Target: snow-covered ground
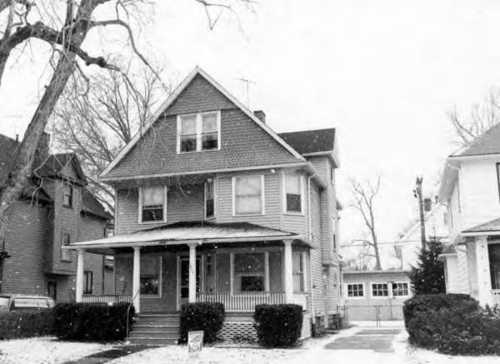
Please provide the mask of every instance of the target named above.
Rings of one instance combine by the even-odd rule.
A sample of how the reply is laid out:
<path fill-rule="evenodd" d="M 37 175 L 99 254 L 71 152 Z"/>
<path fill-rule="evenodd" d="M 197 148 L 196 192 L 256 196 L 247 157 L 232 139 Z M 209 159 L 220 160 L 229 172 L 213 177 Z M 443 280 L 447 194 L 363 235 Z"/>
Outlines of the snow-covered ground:
<path fill-rule="evenodd" d="M 78 359 L 97 352 L 111 348 L 111 345 L 107 345 L 92 343 L 61 342 L 51 337 L 42 337 L 38 338 L 22 339 L 14 340 L 0 341 L 0 364 L 54 364 L 63 363 L 67 361 Z"/>

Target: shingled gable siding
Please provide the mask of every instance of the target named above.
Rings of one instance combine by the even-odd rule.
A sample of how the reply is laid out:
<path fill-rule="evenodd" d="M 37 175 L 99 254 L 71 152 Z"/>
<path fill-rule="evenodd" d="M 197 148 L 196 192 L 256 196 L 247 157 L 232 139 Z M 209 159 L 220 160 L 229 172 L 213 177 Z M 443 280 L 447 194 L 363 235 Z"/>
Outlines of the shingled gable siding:
<path fill-rule="evenodd" d="M 204 219 L 204 194 L 203 185 L 187 185 L 182 187 L 182 191 L 176 186 L 169 187 L 167 198 L 167 224 L 183 221 L 200 221 Z M 166 224 L 164 222 L 141 224 L 138 221 L 138 188 L 122 190 L 117 190 L 118 212 L 117 234 L 124 234 L 136 231 L 142 229 L 147 229 Z"/>
<path fill-rule="evenodd" d="M 177 100 L 163 115 L 124 158 L 106 177 L 129 177 L 133 176 L 189 172 L 207 170 L 218 170 L 228 168 L 239 168 L 301 162 L 295 157 L 245 114 L 202 78 L 196 78 L 180 96 Z M 177 154 L 176 147 L 177 122 L 176 117 L 177 113 L 187 113 L 208 111 L 221 110 L 221 149 L 217 151 L 210 151 L 194 152 Z"/>

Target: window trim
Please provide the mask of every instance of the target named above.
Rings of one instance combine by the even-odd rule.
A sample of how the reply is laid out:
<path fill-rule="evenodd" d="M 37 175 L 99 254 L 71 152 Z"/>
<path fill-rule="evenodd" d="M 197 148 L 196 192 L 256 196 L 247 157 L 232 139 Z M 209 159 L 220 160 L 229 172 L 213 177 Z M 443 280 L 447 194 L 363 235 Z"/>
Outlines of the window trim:
<path fill-rule="evenodd" d="M 162 298 L 162 292 L 163 294 L 162 288 L 163 280 L 163 276 L 162 271 L 163 273 L 163 268 L 162 261 L 163 263 L 162 255 L 158 256 L 154 255 L 158 260 L 159 258 L 159 281 L 158 286 L 159 284 L 158 294 L 146 294 L 140 293 L 141 298 Z M 141 276 L 141 272 L 139 275 L 139 281 L 140 283 Z M 141 255 L 141 258 L 145 256 L 146 255 Z M 142 268 L 142 263 L 141 266 Z"/>
<path fill-rule="evenodd" d="M 165 185 L 163 185 L 164 191 L 164 199 L 163 214 L 163 218 L 162 220 L 150 221 L 142 221 L 143 201 L 142 196 L 143 198 L 143 189 L 146 187 L 155 187 L 153 186 L 142 186 L 138 188 L 138 224 L 145 225 L 149 224 L 166 223 L 167 221 L 167 214 L 168 208 L 167 210 L 168 202 L 168 187 Z"/>
<path fill-rule="evenodd" d="M 84 284 L 83 294 L 92 295 L 93 293 L 93 286 L 94 282 L 93 277 L 93 271 L 91 270 L 85 270 L 84 273 L 84 280 L 85 286 Z M 88 290 L 88 276 L 90 276 L 90 290 Z"/>
<path fill-rule="evenodd" d="M 209 111 L 194 113 L 178 114 L 176 118 L 176 154 L 183 154 L 201 152 L 221 151 L 221 110 L 213 110 Z M 203 116 L 208 114 L 216 114 L 217 124 L 217 148 L 211 149 L 202 150 L 202 124 Z M 189 151 L 181 151 L 181 143 L 182 117 L 187 117 L 189 116 L 195 116 L 196 124 L 196 146 L 195 150 Z"/>
<path fill-rule="evenodd" d="M 305 179 L 303 175 L 298 173 L 294 174 L 285 172 L 282 175 L 282 187 L 283 191 L 282 195 L 283 203 L 283 213 L 287 215 L 292 215 L 305 216 Z M 299 176 L 300 189 L 301 195 L 300 194 L 301 204 L 301 211 L 288 211 L 287 200 L 286 179 L 288 175 Z"/>
<path fill-rule="evenodd" d="M 392 297 L 392 284 L 390 285 L 391 282 L 370 282 L 370 298 L 375 299 L 387 299 Z M 387 296 L 375 296 L 373 293 L 373 285 L 375 284 L 379 284 L 384 285 L 384 283 L 387 287 Z"/>
<path fill-rule="evenodd" d="M 66 208 L 73 208 L 74 194 L 74 189 L 72 184 L 66 181 L 64 181 L 63 184 L 63 195 L 62 206 Z M 68 186 L 70 193 L 70 201 L 67 205 L 65 202 L 66 192 L 65 188 L 66 189 Z"/>
<path fill-rule="evenodd" d="M 410 282 L 406 281 L 394 281 L 389 283 L 391 283 L 391 296 L 395 298 L 405 298 L 410 297 Z M 407 294 L 405 295 L 394 295 L 394 291 L 393 286 L 395 284 L 406 284 L 407 286 Z M 446 275 L 446 271 L 445 269 L 445 273 Z"/>
<path fill-rule="evenodd" d="M 213 219 L 216 217 L 216 179 L 212 177 L 211 182 L 213 185 L 213 215 L 209 216 L 207 214 L 207 184 L 209 183 L 208 179 L 204 184 L 204 217 L 206 220 Z"/>
<path fill-rule="evenodd" d="M 265 174 L 249 174 L 247 175 L 240 175 L 232 177 L 232 216 L 261 216 L 266 214 L 265 201 Z M 244 213 L 242 214 L 236 213 L 236 179 L 242 177 L 260 177 L 261 183 L 261 211 L 257 213 Z"/>
<path fill-rule="evenodd" d="M 348 299 L 368 299 L 367 294 L 365 282 L 360 281 L 357 281 L 353 282 L 344 283 L 345 285 L 345 298 Z M 363 292 L 363 296 L 349 296 L 349 285 L 361 285 L 362 287 Z"/>

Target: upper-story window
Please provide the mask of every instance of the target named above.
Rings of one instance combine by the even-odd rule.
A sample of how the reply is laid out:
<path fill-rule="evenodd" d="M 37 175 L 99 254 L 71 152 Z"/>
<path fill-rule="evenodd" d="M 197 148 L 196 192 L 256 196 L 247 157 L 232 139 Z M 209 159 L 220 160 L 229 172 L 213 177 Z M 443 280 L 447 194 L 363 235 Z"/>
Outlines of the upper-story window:
<path fill-rule="evenodd" d="M 214 112 L 210 112 L 194 114 L 179 115 L 177 121 L 177 152 L 181 153 L 210 150 L 216 150 L 220 149 L 220 114 L 219 110 Z"/>
<path fill-rule="evenodd" d="M 285 212 L 298 213 L 303 213 L 303 179 L 301 175 L 295 174 L 285 174 Z"/>
<path fill-rule="evenodd" d="M 63 206 L 71 208 L 73 205 L 73 188 L 71 184 L 69 183 L 64 183 L 63 188 Z"/>
<path fill-rule="evenodd" d="M 233 177 L 233 215 L 243 215 L 264 214 L 264 175 L 252 175 L 250 176 L 243 176 Z"/>
<path fill-rule="evenodd" d="M 213 179 L 209 180 L 205 183 L 205 217 L 208 218 L 214 217 L 215 213 L 215 202 L 214 183 Z"/>
<path fill-rule="evenodd" d="M 150 186 L 140 188 L 139 193 L 139 222 L 143 223 L 148 222 L 166 222 L 167 198 L 167 190 L 166 186 Z"/>

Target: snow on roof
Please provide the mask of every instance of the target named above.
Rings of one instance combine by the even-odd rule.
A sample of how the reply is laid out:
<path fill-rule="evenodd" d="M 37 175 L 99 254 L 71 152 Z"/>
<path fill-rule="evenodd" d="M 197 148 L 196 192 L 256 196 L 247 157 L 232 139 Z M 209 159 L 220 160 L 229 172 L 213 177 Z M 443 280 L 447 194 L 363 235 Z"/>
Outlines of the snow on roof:
<path fill-rule="evenodd" d="M 191 242 L 204 242 L 208 243 L 221 242 L 250 241 L 292 239 L 301 239 L 299 235 L 293 233 L 265 227 L 258 225 L 247 223 L 224 223 L 218 224 L 196 221 L 198 222 L 183 222 L 165 225 L 151 229 L 138 231 L 133 233 L 117 235 L 111 237 L 95 240 L 71 243 L 68 248 L 99 248 L 126 247 L 137 246 L 172 245 Z"/>

